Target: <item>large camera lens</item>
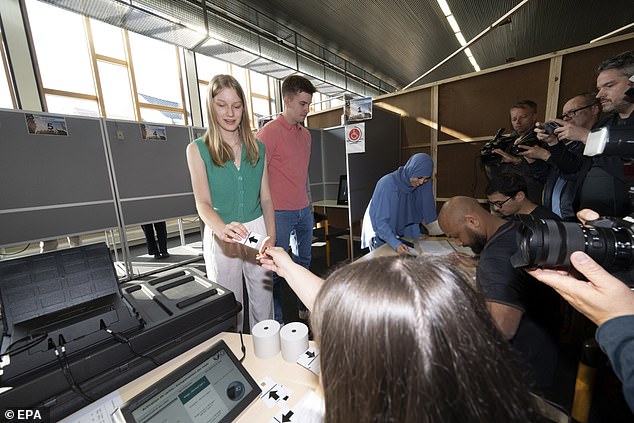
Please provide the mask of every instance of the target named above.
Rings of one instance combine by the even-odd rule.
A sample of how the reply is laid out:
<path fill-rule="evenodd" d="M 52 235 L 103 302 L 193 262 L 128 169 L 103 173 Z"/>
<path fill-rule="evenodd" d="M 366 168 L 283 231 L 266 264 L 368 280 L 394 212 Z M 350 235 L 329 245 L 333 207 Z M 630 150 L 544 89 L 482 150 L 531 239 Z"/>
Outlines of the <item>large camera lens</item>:
<path fill-rule="evenodd" d="M 538 219 L 528 216 L 522 216 L 520 230 L 518 234 L 518 250 L 511 258 L 511 263 L 515 268 L 529 267 L 570 268 L 570 254 L 575 251 L 583 251 L 608 270 L 626 269 L 631 267 L 634 262 L 634 234 L 629 227 L 591 227 L 572 222 Z"/>

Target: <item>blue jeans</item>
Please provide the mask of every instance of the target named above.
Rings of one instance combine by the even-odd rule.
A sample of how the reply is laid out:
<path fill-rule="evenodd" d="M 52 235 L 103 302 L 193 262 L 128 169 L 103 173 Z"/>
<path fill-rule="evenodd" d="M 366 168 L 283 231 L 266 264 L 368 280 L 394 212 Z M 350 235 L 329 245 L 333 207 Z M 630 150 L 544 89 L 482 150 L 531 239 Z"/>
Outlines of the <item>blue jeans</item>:
<path fill-rule="evenodd" d="M 310 267 L 313 229 L 314 224 L 312 207 L 310 206 L 299 210 L 275 210 L 276 239 L 276 245 L 287 251 L 290 245 L 291 251 L 291 256 L 294 262 L 308 269 Z M 273 280 L 274 316 L 278 322 L 283 323 L 283 318 L 281 300 L 281 279 L 278 275 L 274 275 Z M 305 309 L 305 306 L 298 300 L 298 309 Z"/>

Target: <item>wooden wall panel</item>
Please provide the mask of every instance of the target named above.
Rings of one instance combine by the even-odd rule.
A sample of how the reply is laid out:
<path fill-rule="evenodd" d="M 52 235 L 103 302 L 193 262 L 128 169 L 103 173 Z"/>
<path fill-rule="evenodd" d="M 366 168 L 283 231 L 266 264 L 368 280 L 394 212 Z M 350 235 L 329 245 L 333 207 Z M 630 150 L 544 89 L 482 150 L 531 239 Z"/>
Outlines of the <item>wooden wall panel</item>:
<path fill-rule="evenodd" d="M 402 164 L 406 163 L 409 158 L 413 155 L 417 153 L 425 153 L 431 155 L 432 155 L 431 146 L 423 146 L 419 147 L 406 149 L 401 149 L 401 153 L 400 157 L 401 163 Z"/>
<path fill-rule="evenodd" d="M 609 44 L 564 55 L 562 59 L 561 79 L 560 86 L 558 106 L 558 113 L 559 115 L 565 102 L 574 96 L 584 92 L 592 92 L 596 91 L 596 69 L 599 64 L 605 60 L 615 56 L 622 52 L 634 49 L 634 40 L 630 39 L 619 42 Z"/>
<path fill-rule="evenodd" d="M 377 101 L 376 104 L 401 115 L 401 148 L 407 149 L 413 146 L 430 143 L 432 129 L 427 122 L 431 121 L 432 108 L 431 93 L 431 88 L 402 93 L 404 94 L 385 98 Z"/>
<path fill-rule="evenodd" d="M 441 126 L 438 140 L 463 139 L 461 135 L 471 138 L 494 135 L 499 127 L 505 127 L 509 133 L 511 126 L 509 118 L 509 109 L 516 102 L 525 99 L 530 99 L 538 103 L 538 118 L 543 121 L 547 93 L 549 69 L 549 59 L 523 65 L 439 85 L 439 110 L 438 115 Z"/>
<path fill-rule="evenodd" d="M 327 111 L 316 114 L 309 115 L 307 118 L 307 126 L 311 128 L 328 128 L 342 125 L 341 124 L 341 117 L 343 113 L 343 108 L 336 108 Z"/>
<path fill-rule="evenodd" d="M 512 128 L 509 117 L 509 107 L 519 100 L 532 99 L 538 104 L 538 120 L 544 120 L 548 92 L 551 61 L 549 56 L 539 60 L 487 73 L 438 83 L 438 105 L 434 104 L 432 97 L 435 87 L 419 88 L 375 99 L 375 104 L 381 105 L 388 110 L 401 114 L 401 164 L 405 163 L 410 156 L 418 152 L 430 154 L 437 148 L 436 187 L 436 197 L 447 198 L 456 195 L 466 195 L 484 199 L 484 189 L 488 182 L 479 158 L 479 149 L 502 126 L 509 132 Z M 634 38 L 630 38 L 577 51 L 561 52 L 561 75 L 551 86 L 553 94 L 558 92 L 557 110 L 560 114 L 564 101 L 581 92 L 595 90 L 596 81 L 596 66 L 604 60 L 617 54 L 634 48 Z M 341 112 L 337 109 L 309 116 L 309 127 L 322 128 L 339 125 Z M 430 126 L 434 115 L 438 116 L 440 128 L 437 145 L 434 139 L 434 131 Z M 481 141 L 446 143 L 441 142 L 475 138 L 486 139 Z"/>
<path fill-rule="evenodd" d="M 458 195 L 463 195 L 478 198 L 485 198 L 484 191 L 488 181 L 480 160 L 480 149 L 485 142 L 470 142 L 468 143 L 446 144 L 438 146 L 436 178 L 437 176 L 437 186 L 436 196 L 446 198 Z"/>

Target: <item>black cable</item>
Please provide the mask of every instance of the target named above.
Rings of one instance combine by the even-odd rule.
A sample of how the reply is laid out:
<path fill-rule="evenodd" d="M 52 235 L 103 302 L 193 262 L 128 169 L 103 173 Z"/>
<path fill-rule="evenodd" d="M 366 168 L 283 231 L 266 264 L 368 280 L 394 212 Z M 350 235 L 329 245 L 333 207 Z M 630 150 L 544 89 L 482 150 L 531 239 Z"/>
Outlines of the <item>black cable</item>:
<path fill-rule="evenodd" d="M 239 360 L 239 362 L 243 362 L 246 356 L 246 347 L 244 343 L 242 331 L 239 331 L 241 344 L 242 357 Z"/>
<path fill-rule="evenodd" d="M 124 336 L 119 333 L 114 332 L 108 328 L 104 328 L 105 331 L 111 335 L 114 339 L 123 344 L 127 345 L 133 354 L 138 357 L 149 360 L 158 367 L 162 364 L 155 359 L 155 358 L 138 352 L 134 349 L 130 342 L 129 338 Z"/>
<path fill-rule="evenodd" d="M 65 348 L 63 345 L 59 347 L 56 347 L 54 351 L 63 373 L 69 385 L 73 391 L 79 395 L 86 401 L 89 403 L 91 403 L 95 401 L 83 391 L 76 382 L 73 376 L 69 365 L 66 356 Z"/>
<path fill-rule="evenodd" d="M 22 338 L 15 341 L 9 345 L 3 354 L 17 355 L 37 345 L 46 339 L 48 333 L 42 333 L 40 334 L 34 334 L 28 335 Z M 18 344 L 26 341 L 30 339 L 30 342 L 15 349 L 15 351 L 12 349 Z M 37 338 L 33 337 L 37 336 Z"/>

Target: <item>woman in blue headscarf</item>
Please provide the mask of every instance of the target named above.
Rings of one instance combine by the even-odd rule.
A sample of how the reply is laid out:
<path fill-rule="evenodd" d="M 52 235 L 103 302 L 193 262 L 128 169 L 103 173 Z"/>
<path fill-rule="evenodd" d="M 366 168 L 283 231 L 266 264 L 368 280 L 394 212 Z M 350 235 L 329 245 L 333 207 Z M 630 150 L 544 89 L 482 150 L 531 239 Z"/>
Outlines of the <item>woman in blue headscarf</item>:
<path fill-rule="evenodd" d="M 409 158 L 405 165 L 400 167 L 395 171 L 384 176 L 378 181 L 364 217 L 361 242 L 363 248 L 368 247 L 372 250 L 387 242 L 398 254 L 408 254 L 408 248 L 399 238 L 408 238 L 416 240 L 421 236 L 419 223 L 431 224 L 437 220 L 435 204 L 431 183 L 428 183 L 433 175 L 433 160 L 428 154 L 418 153 Z"/>

